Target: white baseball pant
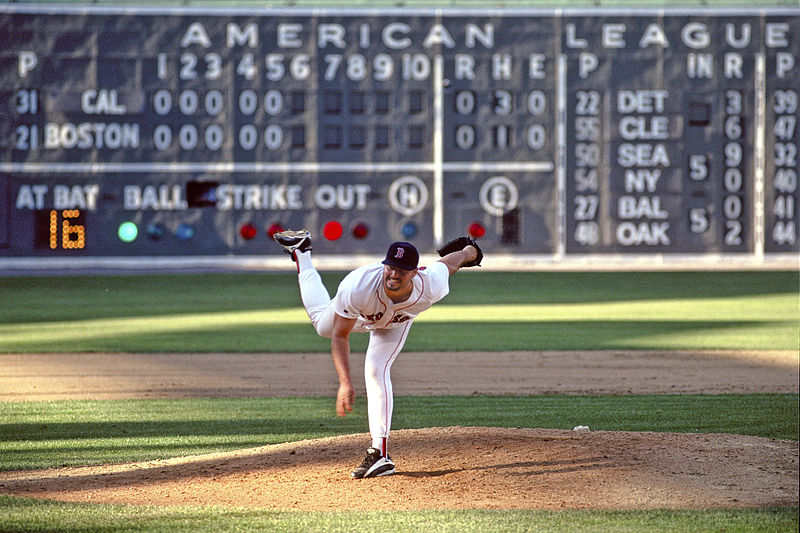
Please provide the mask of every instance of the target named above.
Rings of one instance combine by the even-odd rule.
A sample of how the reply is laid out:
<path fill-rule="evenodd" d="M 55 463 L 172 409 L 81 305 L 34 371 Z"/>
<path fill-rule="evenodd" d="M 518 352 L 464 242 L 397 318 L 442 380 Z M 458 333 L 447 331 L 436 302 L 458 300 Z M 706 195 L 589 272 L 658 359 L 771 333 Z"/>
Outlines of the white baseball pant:
<path fill-rule="evenodd" d="M 390 374 L 391 366 L 405 344 L 413 320 L 409 320 L 400 327 L 369 331 L 370 337 L 365 356 L 365 378 L 368 406 L 368 418 L 373 448 L 383 449 L 390 432 L 393 408 L 393 392 Z M 330 339 L 333 329 L 334 311 L 329 294 L 323 283 L 319 274 L 311 264 L 309 253 L 296 253 L 299 268 L 298 279 L 303 305 L 315 329 L 320 336 Z M 358 332 L 368 331 L 357 325 L 353 331 Z"/>

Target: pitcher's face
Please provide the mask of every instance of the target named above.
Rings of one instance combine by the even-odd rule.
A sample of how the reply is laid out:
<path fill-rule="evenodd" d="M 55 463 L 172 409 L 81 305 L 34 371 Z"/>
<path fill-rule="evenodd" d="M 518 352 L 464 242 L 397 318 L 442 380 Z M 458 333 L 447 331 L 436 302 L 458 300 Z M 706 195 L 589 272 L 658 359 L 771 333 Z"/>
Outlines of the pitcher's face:
<path fill-rule="evenodd" d="M 407 270 L 388 265 L 384 265 L 383 274 L 383 279 L 385 290 L 388 292 L 400 292 L 407 289 L 411 285 L 413 277 L 416 273 L 417 269 L 411 270 Z"/>

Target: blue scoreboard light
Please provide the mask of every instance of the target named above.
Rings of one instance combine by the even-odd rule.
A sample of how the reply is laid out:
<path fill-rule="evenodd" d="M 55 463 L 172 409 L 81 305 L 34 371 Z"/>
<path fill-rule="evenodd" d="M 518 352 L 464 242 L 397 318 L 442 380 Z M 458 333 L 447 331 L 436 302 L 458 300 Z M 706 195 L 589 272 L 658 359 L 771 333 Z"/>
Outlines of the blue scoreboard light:
<path fill-rule="evenodd" d="M 309 228 L 315 235 L 315 250 L 326 255 L 380 254 L 388 241 L 412 239 L 426 253 L 453 236 L 470 233 L 491 253 L 568 257 L 664 254 L 765 256 L 798 253 L 798 148 L 800 144 L 800 9 L 681 11 L 501 10 L 184 10 L 167 8 L 49 7 L 11 4 L 0 6 L 0 257 L 261 256 L 281 253 L 268 238 L 282 228 Z"/>

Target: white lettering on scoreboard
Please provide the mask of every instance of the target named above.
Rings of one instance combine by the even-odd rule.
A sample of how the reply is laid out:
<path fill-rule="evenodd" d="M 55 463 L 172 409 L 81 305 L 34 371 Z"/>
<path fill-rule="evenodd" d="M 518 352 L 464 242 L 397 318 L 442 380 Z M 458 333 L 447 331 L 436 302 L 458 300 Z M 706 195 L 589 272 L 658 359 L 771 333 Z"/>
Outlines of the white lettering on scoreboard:
<path fill-rule="evenodd" d="M 567 70 L 567 124 L 574 139 L 573 158 L 567 158 L 567 197 L 572 219 L 567 221 L 567 252 L 640 250 L 697 252 L 718 251 L 752 252 L 790 250 L 796 241 L 796 203 L 779 189 L 767 190 L 765 226 L 758 227 L 757 193 L 762 186 L 757 177 L 765 167 L 788 190 L 797 193 L 793 184 L 797 164 L 784 142 L 797 140 L 796 109 L 789 105 L 795 115 L 783 121 L 768 108 L 764 117 L 760 106 L 785 79 L 800 81 L 794 62 L 798 48 L 792 26 L 796 19 L 776 17 L 766 20 L 762 30 L 755 21 L 740 18 L 715 21 L 683 19 L 673 27 L 632 17 L 594 25 L 584 21 L 566 22 L 563 40 Z M 769 129 L 774 122 L 783 139 L 759 136 L 762 120 Z M 766 144 L 765 161 L 759 163 L 757 155 Z M 783 100 L 786 93 L 779 88 L 777 98 Z"/>
<path fill-rule="evenodd" d="M 73 10 L 9 4 L 0 15 L 19 35 L 0 52 L 0 89 L 5 107 L 0 116 L 0 193 L 7 191 L 10 208 L 0 214 L 8 237 L 0 236 L 0 256 L 62 254 L 109 255 L 241 254 L 276 253 L 266 240 L 250 240 L 253 233 L 280 226 L 304 226 L 318 233 L 331 222 L 343 227 L 314 244 L 323 253 L 372 252 L 387 240 L 412 239 L 431 251 L 447 236 L 478 229 L 488 252 L 564 255 L 592 253 L 795 253 L 799 251 L 798 149 L 800 145 L 800 12 L 796 9 L 744 9 L 739 13 L 633 10 L 629 13 L 519 11 L 461 14 L 454 10 L 321 11 L 297 9 L 240 12 L 89 10 L 91 17 Z M 175 242 L 153 235 L 121 245 L 114 228 L 124 222 L 174 228 Z M 201 244 L 190 236 L 206 232 Z"/>

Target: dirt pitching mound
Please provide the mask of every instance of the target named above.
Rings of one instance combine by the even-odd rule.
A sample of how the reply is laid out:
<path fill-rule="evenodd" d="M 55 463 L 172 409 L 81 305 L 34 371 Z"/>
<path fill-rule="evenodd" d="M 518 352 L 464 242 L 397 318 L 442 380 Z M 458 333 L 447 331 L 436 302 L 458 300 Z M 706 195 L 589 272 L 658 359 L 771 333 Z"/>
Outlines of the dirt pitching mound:
<path fill-rule="evenodd" d="M 360 462 L 369 439 L 367 435 L 345 436 L 153 462 L 0 474 L 0 493 L 68 501 L 169 505 L 216 505 L 259 508 L 311 510 L 370 510 L 487 508 L 510 509 L 624 509 L 798 506 L 798 442 L 725 434 L 692 434 L 451 427 L 393 431 L 390 451 L 397 464 L 397 475 L 363 480 L 351 480 L 348 473 Z"/>

